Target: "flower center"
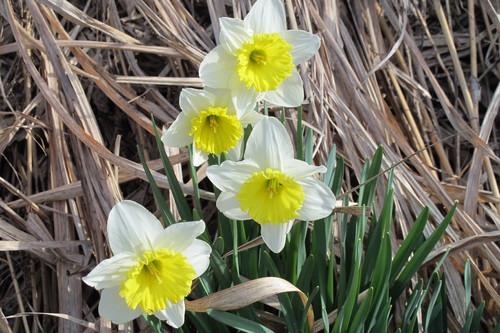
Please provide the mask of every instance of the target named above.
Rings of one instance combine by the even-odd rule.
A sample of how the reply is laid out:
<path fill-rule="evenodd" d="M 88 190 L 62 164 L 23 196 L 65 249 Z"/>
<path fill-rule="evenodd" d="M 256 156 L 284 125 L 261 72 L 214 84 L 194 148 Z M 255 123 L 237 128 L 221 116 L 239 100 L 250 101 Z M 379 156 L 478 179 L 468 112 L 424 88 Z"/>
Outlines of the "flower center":
<path fill-rule="evenodd" d="M 239 140 L 243 134 L 242 126 L 238 119 L 235 115 L 227 115 L 227 108 L 214 107 L 210 107 L 206 110 L 199 112 L 198 117 L 191 119 L 191 130 L 189 135 L 193 136 L 196 147 L 206 152 L 218 155 L 235 147 Z"/>
<path fill-rule="evenodd" d="M 138 264 L 130 269 L 127 275 L 127 280 L 123 282 L 120 288 L 120 296 L 124 298 L 129 308 L 134 309 L 140 306 L 141 310 L 149 314 L 153 314 L 157 311 L 167 308 L 167 300 L 173 304 L 177 303 L 189 294 L 191 290 L 191 284 L 196 274 L 195 270 L 183 255 L 168 249 L 163 249 L 154 251 L 145 251 Z"/>
<path fill-rule="evenodd" d="M 262 92 L 276 90 L 281 83 L 288 77 L 291 76 L 294 66 L 292 62 L 292 56 L 289 51 L 292 47 L 277 33 L 260 33 L 252 36 L 250 40 L 244 43 L 240 49 L 236 51 L 238 62 L 236 69 L 241 81 L 245 82 L 248 88 L 254 86 L 256 90 Z"/>
<path fill-rule="evenodd" d="M 269 223 L 276 224 L 284 223 L 294 219 L 300 214 L 297 212 L 302 206 L 305 196 L 302 186 L 286 175 L 282 172 L 273 170 L 269 168 L 264 172 L 255 173 L 243 183 L 237 195 L 237 199 L 240 203 L 240 208 L 245 211 L 257 222 L 261 224 L 265 224 Z"/>

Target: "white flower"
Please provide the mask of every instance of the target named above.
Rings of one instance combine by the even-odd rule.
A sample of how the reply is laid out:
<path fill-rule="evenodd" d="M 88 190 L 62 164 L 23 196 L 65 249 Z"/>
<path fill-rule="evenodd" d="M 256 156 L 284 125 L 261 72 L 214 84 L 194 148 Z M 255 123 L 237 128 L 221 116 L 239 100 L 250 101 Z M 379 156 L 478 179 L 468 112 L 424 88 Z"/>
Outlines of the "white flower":
<path fill-rule="evenodd" d="M 194 143 L 194 165 L 198 166 L 207 160 L 209 153 L 219 155 L 223 152 L 229 152 L 231 158 L 239 160 L 244 128 L 250 124 L 254 125 L 264 116 L 254 111 L 256 100 L 251 101 L 240 108 L 234 108 L 229 90 L 208 88 L 201 90 L 188 88 L 181 91 L 180 98 L 180 106 L 182 111 L 177 118 L 162 136 L 162 141 L 166 146 L 181 147 Z"/>
<path fill-rule="evenodd" d="M 233 101 L 236 106 L 247 104 L 249 100 L 262 99 L 281 106 L 295 107 L 301 104 L 304 98 L 303 84 L 295 66 L 310 59 L 316 52 L 320 45 L 320 38 L 308 32 L 300 30 L 286 30 L 286 19 L 284 7 L 280 0 L 258 0 L 254 5 L 244 20 L 229 18 L 220 18 L 220 44 L 207 54 L 200 66 L 200 76 L 204 84 L 211 87 L 231 89 Z"/>
<path fill-rule="evenodd" d="M 169 325 L 177 328 L 183 324 L 185 310 L 184 299 L 191 291 L 192 280 L 200 276 L 208 267 L 211 248 L 206 242 L 196 239 L 205 229 L 204 221 L 184 222 L 175 224 L 164 229 L 159 220 L 142 206 L 132 201 L 122 201 L 114 206 L 109 215 L 107 228 L 110 246 L 114 256 L 99 263 L 83 280 L 87 284 L 97 289 L 103 289 L 99 306 L 99 315 L 117 324 L 133 320 L 143 313 L 153 314 L 161 320 L 166 320 Z"/>
<path fill-rule="evenodd" d="M 225 161 L 219 166 L 210 166 L 206 172 L 208 177 L 221 191 L 216 203 L 218 209 L 231 219 L 242 220 L 253 219 L 261 225 L 261 232 L 263 240 L 273 252 L 279 252 L 283 249 L 287 234 L 290 230 L 295 219 L 309 221 L 326 217 L 331 213 L 335 205 L 335 198 L 329 187 L 322 182 L 312 177 L 313 174 L 326 172 L 325 166 L 312 166 L 303 161 L 294 159 L 294 150 L 290 139 L 284 127 L 276 118 L 268 117 L 259 122 L 252 131 L 247 143 L 244 159 L 239 162 Z"/>

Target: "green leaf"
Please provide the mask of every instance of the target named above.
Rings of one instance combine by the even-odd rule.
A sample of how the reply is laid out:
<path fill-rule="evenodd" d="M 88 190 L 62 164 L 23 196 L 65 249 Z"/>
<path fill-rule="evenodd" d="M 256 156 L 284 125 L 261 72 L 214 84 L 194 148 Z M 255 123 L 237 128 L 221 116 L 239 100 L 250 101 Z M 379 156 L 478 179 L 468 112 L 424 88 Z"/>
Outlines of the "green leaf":
<path fill-rule="evenodd" d="M 210 258 L 210 266 L 214 273 L 218 283 L 222 290 L 228 288 L 233 284 L 230 278 L 231 274 L 230 270 L 227 266 L 225 262 L 217 251 L 212 251 Z"/>
<path fill-rule="evenodd" d="M 216 320 L 229 326 L 244 332 L 255 333 L 275 333 L 266 327 L 255 322 L 241 317 L 228 312 L 224 312 L 216 310 L 208 310 L 207 313 L 208 315 Z"/>
<path fill-rule="evenodd" d="M 159 319 L 153 315 L 149 315 L 145 313 L 144 312 L 143 316 L 146 320 L 152 329 L 155 333 L 161 333 L 162 331 L 161 327 L 161 323 L 160 319 Z"/>
<path fill-rule="evenodd" d="M 307 128 L 306 135 L 305 147 L 304 154 L 304 159 L 307 163 L 312 164 L 313 154 L 313 131 L 310 129 L 312 128 Z"/>
<path fill-rule="evenodd" d="M 305 246 L 305 241 L 307 233 L 308 222 L 300 222 L 293 226 L 290 232 L 290 241 L 286 245 L 285 251 L 286 255 L 284 260 L 286 261 L 285 269 L 286 275 L 287 280 L 294 284 L 296 283 L 298 275 L 299 275 L 303 264 L 307 256 L 307 252 Z"/>
<path fill-rule="evenodd" d="M 392 307 L 392 306 L 389 301 L 383 309 L 380 314 L 377 318 L 377 321 L 374 327 L 368 332 L 375 333 L 388 332 L 388 327 L 390 311 Z"/>
<path fill-rule="evenodd" d="M 469 311 L 471 295 L 471 283 L 472 285 L 471 278 L 470 261 L 471 260 L 467 259 L 465 265 L 464 272 L 464 276 L 465 296 L 465 308 L 466 314 L 465 313 L 466 317 Z"/>
<path fill-rule="evenodd" d="M 423 209 L 413 224 L 413 225 L 408 234 L 402 243 L 392 262 L 392 267 L 390 277 L 390 283 L 392 284 L 406 263 L 408 259 L 416 248 L 423 231 L 427 222 L 429 215 L 429 207 L 425 206 Z"/>
<path fill-rule="evenodd" d="M 333 184 L 333 181 L 336 162 L 336 145 L 333 145 L 330 150 L 328 157 L 328 159 L 326 165 L 327 170 L 323 177 L 323 180 L 325 184 L 331 188 Z"/>
<path fill-rule="evenodd" d="M 373 200 L 375 194 L 378 177 L 376 177 L 380 172 L 383 156 L 383 147 L 379 146 L 374 155 L 367 174 L 364 180 L 368 180 L 373 178 L 375 178 L 363 186 L 364 190 L 363 198 L 360 203 L 360 205 L 364 205 L 369 206 L 372 204 Z"/>
<path fill-rule="evenodd" d="M 141 149 L 137 145 L 137 149 L 140 160 L 145 172 L 153 192 L 156 202 L 160 209 L 164 222 L 168 225 L 176 223 L 175 219 L 172 214 L 159 188 L 156 183 L 146 162 L 143 154 Z"/>
<path fill-rule="evenodd" d="M 165 171 L 165 173 L 169 181 L 170 189 L 174 198 L 177 208 L 182 219 L 186 221 L 192 221 L 192 214 L 191 209 L 188 204 L 180 186 L 169 159 L 165 151 L 164 145 L 159 135 L 153 116 L 152 117 L 152 122 L 155 134 L 156 142 Z"/>
<path fill-rule="evenodd" d="M 427 312 L 424 325 L 424 330 L 428 332 L 429 325 L 431 322 L 431 318 L 439 317 L 439 315 L 438 315 L 434 312 L 436 303 L 441 295 L 440 291 L 442 287 L 442 280 L 438 279 L 433 289 L 433 294 L 427 308 Z"/>
<path fill-rule="evenodd" d="M 292 303 L 288 294 L 286 293 L 282 293 L 277 295 L 280 302 L 282 313 L 284 317 L 287 327 L 290 332 L 298 333 L 297 328 L 298 330 L 297 324 L 294 313 Z M 272 275 L 276 277 L 282 277 L 275 263 L 271 257 L 268 252 L 264 251 L 262 257 L 263 261 L 263 265 L 267 266 Z"/>
<path fill-rule="evenodd" d="M 300 274 L 295 285 L 296 285 L 298 289 L 303 290 L 309 290 L 310 285 L 311 283 L 311 279 L 313 275 L 313 272 L 315 272 L 315 262 L 314 257 L 311 253 L 307 258 L 302 267 L 301 273 Z"/>
<path fill-rule="evenodd" d="M 385 199 L 383 208 L 380 217 L 375 225 L 373 225 L 374 218 L 372 221 L 372 226 L 374 230 L 370 232 L 370 236 L 368 241 L 368 245 L 366 250 L 362 276 L 362 285 L 363 287 L 367 286 L 372 279 L 375 266 L 376 268 L 377 259 L 380 254 L 380 249 L 382 245 L 382 239 L 387 232 L 389 232 L 390 221 L 392 220 L 393 205 L 393 198 L 394 190 L 390 189 L 387 194 Z"/>
<path fill-rule="evenodd" d="M 349 284 L 347 289 L 348 291 L 347 297 L 344 303 L 341 307 L 339 306 L 341 309 L 334 327 L 334 331 L 338 331 L 343 332 L 347 329 L 352 315 L 357 304 L 357 300 L 359 293 L 361 273 L 360 264 L 362 253 L 362 244 L 361 239 L 358 239 L 357 243 L 354 248 L 355 252 L 353 258 L 352 272 L 352 276 Z"/>
<path fill-rule="evenodd" d="M 309 328 L 307 324 L 307 313 L 309 309 L 319 290 L 319 286 L 316 286 L 310 294 L 308 298 L 308 300 L 302 311 L 302 315 L 300 320 L 298 322 L 298 327 L 301 328 L 301 332 L 310 332 Z"/>
<path fill-rule="evenodd" d="M 335 288 L 334 284 L 335 274 L 335 255 L 333 251 L 333 245 L 331 253 L 328 270 L 327 285 L 327 293 L 329 302 L 332 304 L 334 303 L 334 299 L 335 295 L 334 292 Z"/>
<path fill-rule="evenodd" d="M 423 300 L 423 280 L 419 279 L 418 283 L 414 288 L 412 293 L 407 303 L 407 305 L 403 314 L 402 323 L 402 332 L 413 332 L 413 328 L 414 323 L 413 319 L 417 318 L 416 314 L 421 305 L 421 303 Z"/>
<path fill-rule="evenodd" d="M 339 157 L 335 170 L 331 187 L 333 193 L 337 196 L 341 193 L 344 175 L 344 159 L 343 157 Z"/>
<path fill-rule="evenodd" d="M 349 333 L 354 333 L 358 332 L 360 327 L 363 326 L 369 314 L 370 308 L 372 303 L 373 293 L 373 288 L 370 288 L 365 296 L 365 297 L 358 309 L 355 316 L 351 322 L 349 326 Z"/>
<path fill-rule="evenodd" d="M 203 212 L 201 204 L 199 188 L 197 173 L 196 168 L 193 163 L 193 145 L 189 145 L 188 148 L 189 160 L 190 172 L 193 186 L 194 194 L 193 200 L 194 202 L 195 210 L 197 214 L 196 218 L 193 213 L 193 219 L 196 220 L 203 219 Z"/>
<path fill-rule="evenodd" d="M 452 218 L 458 203 L 457 201 L 452 207 L 449 212 L 441 223 L 423 244 L 418 249 L 410 261 L 405 267 L 394 283 L 393 287 L 391 289 L 391 297 L 394 298 L 399 296 L 412 277 L 416 272 L 437 243 L 449 224 Z"/>
<path fill-rule="evenodd" d="M 297 159 L 302 160 L 304 160 L 303 147 L 303 136 L 302 138 L 303 132 L 303 126 L 302 121 L 303 111 L 302 106 L 301 104 L 298 108 L 297 119 L 296 140 L 296 153 Z"/>
<path fill-rule="evenodd" d="M 479 306 L 473 313 L 471 317 L 471 321 L 469 329 L 467 331 L 463 331 L 461 332 L 475 333 L 479 331 L 479 328 L 481 320 L 485 305 L 485 301 L 483 300 Z"/>

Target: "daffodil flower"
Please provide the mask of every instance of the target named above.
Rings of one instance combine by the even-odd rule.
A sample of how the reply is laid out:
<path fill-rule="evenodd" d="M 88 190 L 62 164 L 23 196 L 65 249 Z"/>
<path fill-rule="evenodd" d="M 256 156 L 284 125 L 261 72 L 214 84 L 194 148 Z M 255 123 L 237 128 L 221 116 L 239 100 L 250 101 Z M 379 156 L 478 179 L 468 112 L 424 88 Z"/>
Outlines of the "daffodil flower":
<path fill-rule="evenodd" d="M 177 147 L 182 147 L 193 143 L 194 149 L 194 165 L 198 166 L 207 160 L 209 153 L 219 155 L 223 152 L 230 152 L 230 156 L 239 160 L 244 127 L 250 124 L 254 125 L 264 116 L 254 111 L 256 100 L 251 101 L 240 108 L 235 108 L 231 100 L 231 95 L 229 90 L 207 88 L 203 90 L 187 88 L 182 90 L 180 97 L 180 106 L 182 111 L 172 124 L 162 136 L 162 141 L 166 146 Z"/>
<path fill-rule="evenodd" d="M 204 85 L 216 88 L 222 88 L 231 89 L 233 101 L 236 106 L 247 104 L 249 100 L 259 100 L 264 99 L 279 106 L 295 107 L 300 105 L 304 100 L 303 84 L 295 66 L 310 59 L 316 52 L 320 45 L 320 38 L 303 30 L 286 30 L 286 19 L 284 7 L 280 0 L 257 0 L 244 20 L 232 18 L 220 18 L 220 44 L 208 53 L 201 64 L 199 73 Z"/>
<path fill-rule="evenodd" d="M 142 206 L 132 201 L 122 201 L 113 207 L 109 215 L 107 228 L 110 246 L 114 256 L 99 263 L 83 280 L 87 284 L 97 289 L 103 289 L 99 306 L 99 315 L 117 324 L 133 320 L 143 313 L 154 315 L 161 320 L 166 320 L 169 325 L 178 328 L 184 323 L 185 308 L 184 299 L 191 291 L 192 280 L 200 276 L 208 267 L 211 248 L 207 243 L 196 239 L 205 229 L 204 221 L 183 222 L 175 224 L 164 229 L 159 220 Z"/>
<path fill-rule="evenodd" d="M 261 234 L 264 241 L 272 251 L 278 253 L 283 249 L 287 234 L 290 230 L 295 219 L 309 221 L 326 217 L 331 213 L 335 205 L 335 198 L 329 187 L 321 181 L 313 177 L 314 174 L 327 172 L 325 166 L 312 166 L 303 161 L 294 159 L 294 150 L 290 139 L 284 127 L 276 118 L 269 117 L 259 122 L 252 131 L 247 143 L 244 159 L 239 162 L 225 161 L 219 166 L 210 166 L 206 172 L 208 177 L 221 191 L 216 203 L 218 209 L 229 218 L 237 220 L 245 220 L 252 219 L 261 225 Z"/>

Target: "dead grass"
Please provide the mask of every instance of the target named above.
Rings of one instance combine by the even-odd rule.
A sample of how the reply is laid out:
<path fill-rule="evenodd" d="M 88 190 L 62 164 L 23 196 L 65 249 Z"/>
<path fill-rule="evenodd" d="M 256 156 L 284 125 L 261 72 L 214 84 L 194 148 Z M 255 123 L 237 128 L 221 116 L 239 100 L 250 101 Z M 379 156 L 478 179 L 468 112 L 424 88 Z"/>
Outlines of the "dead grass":
<path fill-rule="evenodd" d="M 81 329 L 79 322 L 90 330 L 96 326 L 110 330 L 109 322 L 97 322 L 91 311 L 98 305 L 89 288 L 82 286 L 81 277 L 109 254 L 104 231 L 108 212 L 117 201 L 127 198 L 146 204 L 154 211 L 154 203 L 136 154 L 136 144 L 146 148 L 152 169 L 161 169 L 153 144 L 151 114 L 162 124 L 169 124 L 179 112 L 178 97 L 182 86 L 200 87 L 197 70 L 204 55 L 216 45 L 219 16 L 243 17 L 250 8 L 250 1 L 194 0 L 79 1 L 31 0 L 20 1 L 4 0 L 0 1 L 0 279 L 0 331 L 67 332 Z M 500 250 L 499 139 L 498 112 L 500 107 L 499 2 L 490 0 L 432 1 L 355 1 L 285 0 L 289 26 L 317 33 L 322 39 L 322 47 L 312 61 L 300 67 L 306 90 L 305 122 L 314 131 L 316 163 L 323 164 L 333 143 L 348 164 L 345 192 L 356 185 L 364 158 L 371 157 L 379 144 L 385 147 L 384 169 L 408 157 L 395 171 L 396 221 L 392 229 L 393 240 L 401 240 L 424 205 L 430 206 L 432 220 L 425 232 L 426 236 L 456 199 L 461 203 L 441 245 L 454 248 L 444 267 L 451 311 L 449 328 L 454 333 L 464 321 L 464 289 L 462 271 L 466 259 L 470 259 L 473 273 L 473 305 L 486 301 L 482 325 L 486 333 L 500 317 Z M 171 156 L 172 163 L 186 166 L 187 154 L 183 149 Z M 167 178 L 158 172 L 153 174 L 161 188 L 168 188 Z M 296 110 L 285 110 L 290 124 L 296 121 Z M 53 313 L 49 315 L 18 315 L 25 312 Z M 192 193 L 186 173 L 184 191 Z M 203 198 L 213 200 L 213 193 L 203 191 Z M 402 298 L 395 303 L 397 312 L 406 299 Z M 180 177 L 186 168 L 177 168 Z M 383 191 L 385 178 L 378 184 Z M 205 177 L 201 168 L 199 181 Z"/>

